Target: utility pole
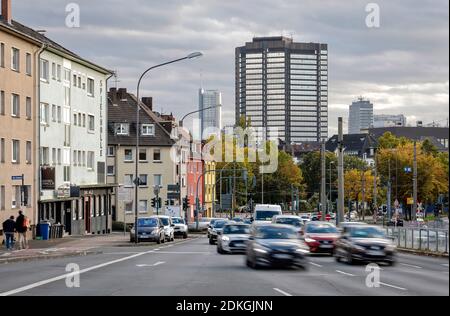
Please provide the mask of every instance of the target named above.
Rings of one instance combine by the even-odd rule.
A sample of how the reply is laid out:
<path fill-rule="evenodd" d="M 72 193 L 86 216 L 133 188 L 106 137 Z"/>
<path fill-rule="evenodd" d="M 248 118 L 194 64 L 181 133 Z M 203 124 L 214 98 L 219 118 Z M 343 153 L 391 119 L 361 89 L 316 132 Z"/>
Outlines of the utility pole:
<path fill-rule="evenodd" d="M 417 205 L 418 201 L 417 192 L 417 179 L 418 175 L 417 164 L 417 143 L 418 142 L 414 141 L 414 152 L 413 171 L 413 200 L 412 212 L 413 212 L 412 216 L 416 221 L 417 219 Z"/>
<path fill-rule="evenodd" d="M 261 199 L 261 204 L 264 204 L 264 174 L 262 171 L 261 175 L 262 179 L 262 184 Z"/>
<path fill-rule="evenodd" d="M 343 118 L 339 116 L 338 123 L 338 193 L 337 214 L 338 218 L 337 223 L 338 225 L 344 221 L 344 167 L 343 144 Z"/>
<path fill-rule="evenodd" d="M 320 198 L 321 208 L 322 220 L 324 220 L 326 215 L 326 167 L 325 142 L 326 141 L 322 140 L 321 149 L 321 185 Z"/>
<path fill-rule="evenodd" d="M 365 219 L 365 201 L 366 185 L 365 171 L 366 172 L 365 166 L 362 171 L 362 216 L 363 222 Z"/>
<path fill-rule="evenodd" d="M 377 160 L 375 155 L 375 160 L 373 172 L 374 177 L 373 190 L 373 208 L 375 213 L 374 215 L 375 221 L 375 225 L 376 223 L 376 219 L 378 215 L 377 196 Z"/>
<path fill-rule="evenodd" d="M 388 222 L 391 218 L 391 172 L 390 159 L 389 157 L 388 164 L 388 184 L 387 201 L 387 208 Z"/>

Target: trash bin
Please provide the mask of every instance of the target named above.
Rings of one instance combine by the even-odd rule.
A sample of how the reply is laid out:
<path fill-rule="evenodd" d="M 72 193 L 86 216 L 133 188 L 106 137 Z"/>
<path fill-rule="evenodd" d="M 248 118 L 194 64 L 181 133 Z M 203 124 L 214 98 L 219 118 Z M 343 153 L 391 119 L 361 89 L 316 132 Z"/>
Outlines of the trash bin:
<path fill-rule="evenodd" d="M 40 225 L 40 231 L 42 239 L 43 240 L 49 240 L 50 227 L 50 223 L 46 222 L 41 222 Z"/>

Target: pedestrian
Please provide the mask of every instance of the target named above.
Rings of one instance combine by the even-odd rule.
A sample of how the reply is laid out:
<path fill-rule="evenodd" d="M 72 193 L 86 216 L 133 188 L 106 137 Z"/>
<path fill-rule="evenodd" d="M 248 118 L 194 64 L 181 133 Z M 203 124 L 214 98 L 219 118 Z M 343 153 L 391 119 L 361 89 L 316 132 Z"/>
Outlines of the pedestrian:
<path fill-rule="evenodd" d="M 20 209 L 16 222 L 16 230 L 18 234 L 19 246 L 19 250 L 26 249 L 28 249 L 27 233 L 29 226 L 29 219 L 25 216 L 21 210 Z"/>
<path fill-rule="evenodd" d="M 5 245 L 7 250 L 13 250 L 14 245 L 14 241 L 15 225 L 14 216 L 11 216 L 11 217 L 4 222 L 3 222 L 2 226 L 3 228 L 3 232 L 5 236 Z"/>

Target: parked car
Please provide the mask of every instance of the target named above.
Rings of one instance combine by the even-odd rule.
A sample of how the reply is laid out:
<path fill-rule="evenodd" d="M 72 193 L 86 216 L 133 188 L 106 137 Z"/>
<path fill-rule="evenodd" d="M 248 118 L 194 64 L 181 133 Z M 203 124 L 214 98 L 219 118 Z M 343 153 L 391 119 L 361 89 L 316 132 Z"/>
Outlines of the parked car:
<path fill-rule="evenodd" d="M 175 230 L 174 229 L 175 225 L 173 224 L 172 219 L 170 216 L 164 215 L 160 215 L 158 216 L 162 222 L 164 226 L 165 236 L 166 240 L 170 242 L 170 241 L 174 241 Z"/>
<path fill-rule="evenodd" d="M 308 247 L 298 238 L 296 230 L 292 226 L 277 224 L 262 224 L 258 225 L 253 225 L 247 246 L 246 257 L 246 265 L 255 269 L 261 266 L 265 266 L 269 267 L 276 266 L 278 267 L 295 266 L 307 268 L 307 261 Z"/>
<path fill-rule="evenodd" d="M 298 234 L 301 230 L 304 225 L 302 220 L 299 216 L 291 215 L 277 215 L 273 217 L 272 222 L 274 224 L 283 224 L 293 226 L 297 232 Z"/>
<path fill-rule="evenodd" d="M 241 223 L 234 222 L 236 223 L 227 223 L 224 227 L 222 233 L 217 240 L 217 252 L 221 254 L 228 253 L 234 253 L 241 252 L 245 253 L 247 244 L 249 238 L 250 230 L 250 225 Z"/>
<path fill-rule="evenodd" d="M 159 244 L 165 242 L 165 234 L 164 225 L 160 218 L 156 216 L 151 216 L 153 217 L 139 218 L 138 220 L 137 235 L 138 241 L 155 241 Z M 136 242 L 136 229 L 133 227 L 130 231 L 130 242 Z"/>
<path fill-rule="evenodd" d="M 220 221 L 215 221 L 214 225 L 212 227 L 212 231 L 211 229 L 209 240 L 209 244 L 212 245 L 216 243 L 219 236 L 222 232 L 225 225 L 229 221 L 225 220 L 218 220 Z"/>
<path fill-rule="evenodd" d="M 208 225 L 210 224 L 211 218 L 203 217 L 199 219 L 198 224 L 198 230 L 200 231 L 204 231 L 208 229 Z M 193 221 L 188 223 L 188 229 L 191 231 L 196 231 L 197 229 L 197 221 L 195 218 Z"/>
<path fill-rule="evenodd" d="M 308 222 L 304 227 L 302 231 L 303 239 L 308 246 L 310 251 L 313 253 L 327 253 L 332 255 L 334 250 L 336 240 L 339 238 L 339 232 L 335 225 L 331 223 L 327 222 Z"/>
<path fill-rule="evenodd" d="M 278 215 L 282 215 L 282 210 L 280 205 L 265 205 L 259 204 L 255 206 L 255 209 L 253 218 L 254 222 L 271 223 L 273 216 Z"/>
<path fill-rule="evenodd" d="M 335 257 L 338 262 L 345 260 L 348 264 L 352 264 L 356 261 L 367 262 L 384 262 L 390 265 L 394 265 L 396 261 L 396 247 L 392 240 L 388 238 L 383 230 L 375 226 L 367 225 L 357 225 L 355 226 L 349 226 L 345 228 L 342 236 L 337 240 L 334 253 Z"/>
<path fill-rule="evenodd" d="M 174 230 L 174 235 L 177 236 L 181 236 L 185 239 L 188 238 L 188 227 L 185 222 L 185 220 L 179 217 L 173 217 L 172 220 L 173 224 L 175 225 Z"/>

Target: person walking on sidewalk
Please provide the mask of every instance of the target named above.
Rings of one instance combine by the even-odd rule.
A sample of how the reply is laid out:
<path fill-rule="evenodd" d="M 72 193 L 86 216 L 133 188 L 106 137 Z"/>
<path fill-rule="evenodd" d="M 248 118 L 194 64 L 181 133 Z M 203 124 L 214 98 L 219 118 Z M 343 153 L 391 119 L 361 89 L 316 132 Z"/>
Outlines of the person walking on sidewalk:
<path fill-rule="evenodd" d="M 27 217 L 23 215 L 23 211 L 19 211 L 19 216 L 17 217 L 16 224 L 16 231 L 18 232 L 19 250 L 26 249 L 28 249 L 27 233 L 29 225 L 29 221 Z"/>
<path fill-rule="evenodd" d="M 14 216 L 11 216 L 10 218 L 3 222 L 2 226 L 5 237 L 5 245 L 7 250 L 13 250 L 14 242 L 14 236 L 16 224 L 14 220 Z"/>

